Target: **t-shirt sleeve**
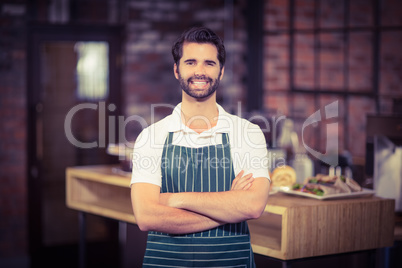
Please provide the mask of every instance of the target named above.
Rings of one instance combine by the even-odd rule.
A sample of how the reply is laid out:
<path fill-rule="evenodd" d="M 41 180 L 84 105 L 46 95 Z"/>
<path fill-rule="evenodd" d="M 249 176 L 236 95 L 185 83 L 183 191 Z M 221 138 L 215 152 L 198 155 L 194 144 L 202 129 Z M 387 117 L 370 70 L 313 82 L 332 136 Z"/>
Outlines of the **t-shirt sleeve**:
<path fill-rule="evenodd" d="M 140 134 L 137 138 L 133 148 L 132 159 L 132 168 L 131 185 L 135 183 L 150 183 L 161 187 L 161 159 L 162 149 L 158 146 L 153 146 L 155 143 L 151 141 L 152 136 L 150 132 L 149 128 L 145 128 Z"/>
<path fill-rule="evenodd" d="M 264 177 L 271 181 L 269 174 L 269 163 L 268 154 L 265 136 L 258 125 L 252 124 L 248 122 L 245 126 L 243 125 L 242 141 L 239 148 L 236 148 L 234 151 L 235 171 L 237 175 L 240 170 L 244 170 L 245 174 L 252 173 L 254 178 L 260 177 Z"/>

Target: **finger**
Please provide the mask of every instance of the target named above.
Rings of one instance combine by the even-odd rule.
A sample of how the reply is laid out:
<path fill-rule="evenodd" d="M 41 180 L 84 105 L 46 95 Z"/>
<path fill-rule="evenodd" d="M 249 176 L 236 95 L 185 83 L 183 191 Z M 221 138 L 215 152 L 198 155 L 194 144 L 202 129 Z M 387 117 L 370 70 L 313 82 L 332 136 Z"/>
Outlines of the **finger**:
<path fill-rule="evenodd" d="M 237 183 L 237 189 L 244 189 L 244 187 L 248 184 L 253 182 L 254 181 L 254 177 L 253 179 L 252 174 L 249 174 L 245 176 Z"/>
<path fill-rule="evenodd" d="M 247 184 L 251 182 L 252 183 L 254 179 L 252 176 L 252 174 L 247 174 L 238 180 L 236 184 L 232 189 L 235 190 L 244 190 L 244 188 Z"/>
<path fill-rule="evenodd" d="M 241 170 L 235 178 L 232 183 L 232 185 L 231 189 L 236 189 L 238 187 L 239 183 L 243 181 L 244 170 Z"/>
<path fill-rule="evenodd" d="M 244 173 L 244 170 L 241 170 L 232 182 L 232 186 L 231 189 L 234 189 L 236 186 L 238 182 L 242 177 Z"/>
<path fill-rule="evenodd" d="M 247 190 L 252 186 L 252 182 L 249 182 L 244 188 L 243 186 L 243 190 Z"/>
<path fill-rule="evenodd" d="M 238 180 L 242 178 L 244 174 L 244 170 L 241 170 L 235 178 L 235 180 Z"/>

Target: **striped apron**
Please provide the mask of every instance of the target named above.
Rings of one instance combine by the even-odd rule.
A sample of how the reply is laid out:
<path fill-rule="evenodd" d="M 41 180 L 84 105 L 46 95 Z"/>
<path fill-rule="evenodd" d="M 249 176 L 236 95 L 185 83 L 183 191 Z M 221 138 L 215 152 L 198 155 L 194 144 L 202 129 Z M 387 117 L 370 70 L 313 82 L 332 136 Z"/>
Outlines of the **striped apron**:
<path fill-rule="evenodd" d="M 148 233 L 147 247 L 144 259 L 143 267 L 255 267 L 250 241 L 248 226 L 246 222 L 231 224 L 226 224 L 206 231 L 182 235 L 175 235 L 152 231 Z M 230 190 L 232 182 L 235 177 L 231 155 L 228 134 L 222 134 L 222 144 L 196 148 L 190 148 L 172 144 L 173 136 L 172 132 L 167 135 L 163 151 L 161 167 L 162 171 L 162 180 L 161 193 L 196 192 L 214 192 Z"/>

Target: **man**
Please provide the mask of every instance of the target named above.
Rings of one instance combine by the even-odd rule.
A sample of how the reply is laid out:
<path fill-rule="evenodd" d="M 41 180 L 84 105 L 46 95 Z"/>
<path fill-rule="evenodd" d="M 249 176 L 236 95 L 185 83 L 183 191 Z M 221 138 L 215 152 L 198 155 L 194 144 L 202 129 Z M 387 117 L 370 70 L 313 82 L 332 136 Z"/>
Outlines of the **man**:
<path fill-rule="evenodd" d="M 133 154 L 133 167 L 131 193 L 133 210 L 139 228 L 144 231 L 149 231 L 146 252 L 144 258 L 144 267 L 255 267 L 246 220 L 258 218 L 262 213 L 267 203 L 270 181 L 268 173 L 266 141 L 259 127 L 243 119 L 225 112 L 223 108 L 216 103 L 216 90 L 224 74 L 225 48 L 220 38 L 208 28 L 201 27 L 191 29 L 183 33 L 173 46 L 172 51 L 174 59 L 174 76 L 179 80 L 182 91 L 182 101 L 169 116 L 143 130 L 135 142 Z"/>

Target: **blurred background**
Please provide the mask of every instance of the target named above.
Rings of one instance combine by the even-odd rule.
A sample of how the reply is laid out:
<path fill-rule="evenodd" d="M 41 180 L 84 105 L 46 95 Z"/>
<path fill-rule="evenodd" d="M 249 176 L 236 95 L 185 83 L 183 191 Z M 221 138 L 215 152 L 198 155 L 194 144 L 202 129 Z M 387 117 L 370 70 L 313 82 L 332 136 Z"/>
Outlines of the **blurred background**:
<path fill-rule="evenodd" d="M 142 128 L 170 113 L 173 106 L 180 102 L 180 88 L 173 74 L 172 44 L 182 31 L 193 26 L 206 26 L 217 32 L 224 40 L 227 52 L 225 75 L 218 92 L 218 102 L 228 111 L 253 120 L 263 127 L 269 147 L 279 154 L 285 153 L 287 161 L 299 152 L 302 143 L 322 154 L 329 154 L 328 148 L 335 152 L 339 164 L 350 168 L 355 179 L 366 187 L 373 187 L 375 143 L 377 136 L 386 136 L 392 150 L 401 145 L 402 81 L 402 1 L 396 0 L 161 0 L 0 0 L 0 267 L 55 267 L 74 267 L 77 262 L 78 224 L 77 213 L 65 207 L 65 168 L 69 166 L 119 163 L 117 158 L 107 154 L 106 149 L 109 144 L 119 143 L 132 144 Z M 89 215 L 88 224 L 89 257 L 89 266 L 115 267 L 120 258 L 117 222 Z M 303 122 L 317 111 L 321 111 L 323 119 L 303 129 Z M 336 102 L 336 118 L 325 118 L 325 107 Z M 308 154 L 312 160 L 314 172 L 326 171 L 327 166 Z M 289 138 L 296 133 L 297 140 Z M 396 164 L 400 170 L 401 160 Z M 278 122 L 278 130 L 273 129 Z"/>

